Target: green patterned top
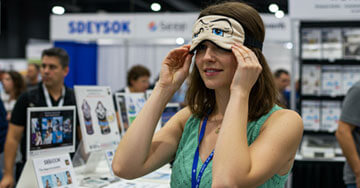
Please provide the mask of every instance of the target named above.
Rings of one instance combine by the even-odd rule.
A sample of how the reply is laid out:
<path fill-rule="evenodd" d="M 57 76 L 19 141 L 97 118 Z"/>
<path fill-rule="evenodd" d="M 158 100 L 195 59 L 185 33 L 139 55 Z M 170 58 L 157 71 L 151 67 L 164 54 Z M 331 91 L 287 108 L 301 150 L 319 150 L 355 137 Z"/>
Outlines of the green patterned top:
<path fill-rule="evenodd" d="M 191 173 L 193 160 L 195 152 L 198 142 L 198 132 L 201 120 L 201 119 L 191 116 L 186 123 L 176 154 L 175 160 L 173 164 L 171 178 L 170 186 L 174 188 L 181 187 L 191 187 Z M 247 126 L 247 132 L 248 144 L 251 145 L 255 140 L 259 134 L 261 127 L 269 116 L 274 112 L 283 108 L 276 105 L 270 110 L 270 112 L 264 115 L 256 121 L 249 122 Z M 258 187 L 263 188 L 283 188 L 286 181 L 289 173 L 285 174 L 287 175 L 281 176 L 276 174 L 262 185 Z M 200 184 L 200 188 L 206 188 L 211 187 L 212 181 L 212 160 L 208 165 L 203 174 Z M 199 155 L 199 160 L 197 167 L 197 175 L 203 165 Z"/>

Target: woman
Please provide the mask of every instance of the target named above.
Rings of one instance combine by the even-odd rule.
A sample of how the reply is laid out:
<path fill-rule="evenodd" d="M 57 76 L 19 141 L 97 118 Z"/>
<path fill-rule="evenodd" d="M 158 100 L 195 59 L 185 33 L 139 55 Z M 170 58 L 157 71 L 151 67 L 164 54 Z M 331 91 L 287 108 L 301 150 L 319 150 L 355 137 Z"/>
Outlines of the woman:
<path fill-rule="evenodd" d="M 292 166 L 297 148 L 302 137 L 303 126 L 301 118 L 296 112 L 283 109 L 276 105 L 276 91 L 271 72 L 261 51 L 262 43 L 264 39 L 264 25 L 256 10 L 245 4 L 237 2 L 228 2 L 208 7 L 202 11 L 193 28 L 192 46 L 188 45 L 172 50 L 163 62 L 159 80 L 151 96 L 119 144 L 112 164 L 115 174 L 121 177 L 130 179 L 142 176 L 174 160 L 171 178 L 171 187 L 283 187 Z M 166 104 L 188 75 L 192 56 L 191 52 L 195 52 L 195 65 L 190 76 L 190 82 L 186 97 L 188 106 L 172 117 L 162 129 L 153 135 L 156 124 Z"/>
<path fill-rule="evenodd" d="M 17 99 L 20 95 L 26 88 L 24 80 L 21 74 L 15 71 L 9 71 L 4 73 L 2 80 L 3 85 L 5 93 L 9 96 L 6 100 L 3 98 L 4 105 L 7 112 L 7 120 L 9 121 L 11 117 L 11 113 L 13 109 Z"/>

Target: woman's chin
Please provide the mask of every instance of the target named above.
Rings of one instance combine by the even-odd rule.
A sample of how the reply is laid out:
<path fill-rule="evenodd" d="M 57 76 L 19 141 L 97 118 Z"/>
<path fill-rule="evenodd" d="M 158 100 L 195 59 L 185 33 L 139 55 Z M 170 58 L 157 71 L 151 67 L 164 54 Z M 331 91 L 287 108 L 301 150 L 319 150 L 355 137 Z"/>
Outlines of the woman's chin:
<path fill-rule="evenodd" d="M 215 90 L 222 89 L 228 89 L 231 87 L 228 85 L 217 83 L 205 83 L 205 86 L 209 89 Z"/>

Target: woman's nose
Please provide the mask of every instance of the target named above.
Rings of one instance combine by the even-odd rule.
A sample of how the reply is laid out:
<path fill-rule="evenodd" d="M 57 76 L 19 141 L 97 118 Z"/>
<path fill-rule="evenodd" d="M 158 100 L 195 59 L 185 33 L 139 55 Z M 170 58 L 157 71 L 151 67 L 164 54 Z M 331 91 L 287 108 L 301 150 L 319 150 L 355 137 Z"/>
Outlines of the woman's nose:
<path fill-rule="evenodd" d="M 214 58 L 216 54 L 214 48 L 210 47 L 207 47 L 205 51 L 204 58 L 205 60 L 209 60 L 211 61 L 215 59 L 216 58 Z"/>

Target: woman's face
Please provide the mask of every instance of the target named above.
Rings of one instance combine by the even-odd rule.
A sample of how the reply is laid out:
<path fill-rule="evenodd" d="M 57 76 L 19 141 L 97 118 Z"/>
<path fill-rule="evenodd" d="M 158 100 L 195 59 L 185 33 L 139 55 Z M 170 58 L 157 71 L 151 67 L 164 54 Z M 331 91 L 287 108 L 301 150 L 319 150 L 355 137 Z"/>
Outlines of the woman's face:
<path fill-rule="evenodd" d="M 149 83 L 149 77 L 147 76 L 142 76 L 138 78 L 139 79 L 133 80 L 131 82 L 131 86 L 135 92 L 144 92 L 148 89 L 150 84 Z"/>
<path fill-rule="evenodd" d="M 8 94 L 13 90 L 14 86 L 14 85 L 13 81 L 8 73 L 5 73 L 3 76 L 3 77 L 2 81 L 5 92 Z"/>
<path fill-rule="evenodd" d="M 229 89 L 235 72 L 237 67 L 237 62 L 232 52 L 224 50 L 218 47 L 209 41 L 205 41 L 199 45 L 196 49 L 195 61 L 201 77 L 205 84 L 207 88 L 212 89 Z"/>

